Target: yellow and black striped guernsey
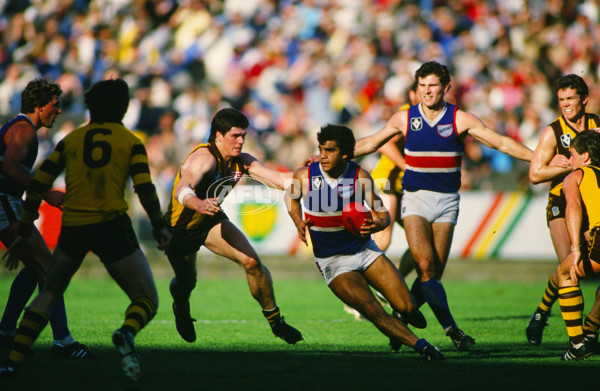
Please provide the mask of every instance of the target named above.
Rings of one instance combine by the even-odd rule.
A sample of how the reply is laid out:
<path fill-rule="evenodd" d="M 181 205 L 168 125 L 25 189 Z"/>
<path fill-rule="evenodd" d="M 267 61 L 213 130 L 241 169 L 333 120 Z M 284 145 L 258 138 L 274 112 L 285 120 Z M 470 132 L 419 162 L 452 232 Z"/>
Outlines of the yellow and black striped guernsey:
<path fill-rule="evenodd" d="M 197 146 L 188 156 L 201 148 L 207 148 L 210 153 L 215 157 L 217 164 L 216 170 L 213 174 L 205 176 L 201 181 L 194 189 L 196 196 L 201 199 L 218 197 L 220 203 L 239 181 L 241 177 L 246 171 L 240 157 L 235 157 L 228 161 L 223 158 L 216 145 L 212 143 L 205 143 Z M 181 205 L 175 196 L 175 192 L 181 178 L 181 169 L 175 178 L 169 206 L 166 213 L 165 218 L 167 225 L 177 230 L 189 230 L 198 227 L 205 218 L 211 217 L 185 207 Z"/>
<path fill-rule="evenodd" d="M 65 169 L 66 194 L 63 203 L 62 226 L 86 225 L 113 219 L 129 210 L 125 198 L 125 184 L 131 176 L 135 191 L 148 214 L 155 229 L 161 229 L 164 225 L 159 202 L 154 185 L 152 184 L 145 147 L 135 135 L 120 123 L 91 123 L 75 130 L 58 143 L 53 151 L 36 172 L 27 190 L 27 196 L 21 221 L 26 224 L 32 223 L 37 216 L 37 212 L 43 193 L 49 190 L 58 175 Z"/>
<path fill-rule="evenodd" d="M 591 165 L 580 168 L 583 174 L 579 186 L 581 197 L 585 206 L 584 213 L 587 213 L 590 231 L 596 227 L 600 227 L 600 204 L 599 200 L 600 194 L 600 168 Z"/>
<path fill-rule="evenodd" d="M 569 158 L 570 154 L 569 150 L 571 141 L 577 136 L 578 132 L 573 129 L 565 120 L 563 116 L 561 116 L 549 125 L 554 132 L 556 140 L 557 146 L 556 154 L 561 154 Z M 600 127 L 600 117 L 594 114 L 585 113 L 585 130 L 587 130 Z M 569 173 L 566 174 L 554 179 L 551 184 L 551 188 L 550 193 L 557 196 L 561 195 L 563 178 Z"/>

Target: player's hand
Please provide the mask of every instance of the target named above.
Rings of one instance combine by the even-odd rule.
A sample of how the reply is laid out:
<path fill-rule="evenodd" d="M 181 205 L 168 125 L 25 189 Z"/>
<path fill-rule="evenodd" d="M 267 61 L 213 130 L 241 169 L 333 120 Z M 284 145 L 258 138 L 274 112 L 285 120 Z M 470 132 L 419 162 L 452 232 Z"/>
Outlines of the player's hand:
<path fill-rule="evenodd" d="M 48 204 L 61 210 L 62 211 L 63 210 L 63 206 L 62 206 L 64 199 L 65 193 L 61 191 L 56 190 L 53 190 L 49 191 L 45 194 L 44 199 Z"/>
<path fill-rule="evenodd" d="M 196 210 L 202 214 L 209 215 L 211 216 L 219 212 L 221 209 L 218 203 L 218 198 L 213 198 L 201 199 Z"/>
<path fill-rule="evenodd" d="M 307 166 L 311 164 L 311 163 L 318 162 L 319 160 L 318 155 L 313 155 L 304 161 L 303 166 Z"/>
<path fill-rule="evenodd" d="M 566 262 L 569 262 L 570 266 L 570 277 L 573 283 L 577 283 L 578 281 L 578 277 L 582 277 L 583 275 L 579 269 L 578 265 L 581 258 L 581 252 L 579 251 L 572 251 L 567 257 Z"/>
<path fill-rule="evenodd" d="M 5 265 L 8 270 L 14 270 L 19 266 L 19 262 L 24 256 L 28 257 L 27 256 L 33 253 L 33 244 L 31 243 L 31 239 L 22 237 L 23 236 L 18 236 L 7 249 L 2 258 L 6 260 L 6 264 Z M 34 270 L 42 267 L 39 265 L 25 265 Z"/>
<path fill-rule="evenodd" d="M 172 235 L 171 234 L 165 226 L 164 228 L 163 228 L 159 230 L 154 229 L 153 231 L 153 235 L 156 240 L 158 244 L 157 248 L 165 253 L 168 248 L 170 244 L 172 239 Z"/>
<path fill-rule="evenodd" d="M 308 227 L 313 223 L 310 219 L 302 220 L 302 221 L 296 225 L 298 232 L 298 236 L 301 241 L 307 246 L 308 246 L 308 244 L 306 236 L 306 231 Z"/>
<path fill-rule="evenodd" d="M 556 154 L 551 160 L 548 165 L 552 167 L 567 168 L 571 168 L 570 159 L 565 156 L 561 154 Z"/>
<path fill-rule="evenodd" d="M 365 237 L 369 235 L 380 231 L 384 229 L 385 229 L 386 225 L 385 225 L 383 220 L 377 219 L 366 219 L 361 227 L 360 232 L 361 236 Z"/>

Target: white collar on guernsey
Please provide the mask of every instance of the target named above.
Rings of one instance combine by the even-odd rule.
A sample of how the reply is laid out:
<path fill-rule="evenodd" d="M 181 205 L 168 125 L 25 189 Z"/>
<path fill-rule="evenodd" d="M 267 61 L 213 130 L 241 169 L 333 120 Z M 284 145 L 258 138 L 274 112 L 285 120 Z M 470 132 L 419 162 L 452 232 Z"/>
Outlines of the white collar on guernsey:
<path fill-rule="evenodd" d="M 325 180 L 330 187 L 336 187 L 340 181 L 344 176 L 345 175 L 349 168 L 349 163 L 347 163 L 346 168 L 342 174 L 337 178 L 331 178 L 323 169 L 321 165 L 321 163 L 319 163 L 319 167 L 321 172 L 323 173 L 324 177 Z"/>
<path fill-rule="evenodd" d="M 20 113 L 16 116 L 18 117 L 21 116 L 28 120 L 34 128 L 36 127 L 32 120 L 25 114 L 24 113 Z"/>
<path fill-rule="evenodd" d="M 422 103 L 419 103 L 418 106 L 419 111 L 423 119 L 427 122 L 430 127 L 434 127 L 441 119 L 445 114 L 448 109 L 447 102 L 444 102 L 444 107 L 433 121 L 429 120 L 427 116 L 424 113 L 422 109 Z"/>

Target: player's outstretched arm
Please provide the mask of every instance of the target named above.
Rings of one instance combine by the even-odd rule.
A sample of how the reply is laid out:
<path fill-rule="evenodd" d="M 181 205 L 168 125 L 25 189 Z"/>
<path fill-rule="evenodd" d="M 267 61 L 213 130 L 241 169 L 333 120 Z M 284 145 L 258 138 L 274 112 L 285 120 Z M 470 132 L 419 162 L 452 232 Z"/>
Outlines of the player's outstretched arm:
<path fill-rule="evenodd" d="M 243 163 L 247 171 L 253 179 L 255 179 L 268 186 L 280 190 L 284 190 L 288 182 L 292 179 L 293 173 L 291 172 L 283 172 L 265 166 L 255 157 L 247 153 L 242 153 L 241 156 Z"/>
<path fill-rule="evenodd" d="M 310 223 L 310 219 L 303 220 L 302 215 L 301 200 L 303 193 L 303 184 L 302 179 L 307 176 L 307 167 L 303 167 L 298 169 L 294 172 L 293 177 L 286 187 L 285 197 L 285 201 L 288 212 L 294 223 L 297 229 L 299 239 L 306 245 L 308 245 L 306 234 L 307 227 Z"/>
<path fill-rule="evenodd" d="M 392 115 L 384 127 L 375 133 L 356 140 L 354 151 L 354 156 L 357 157 L 372 153 L 376 151 L 395 136 L 404 137 L 407 128 L 408 112 L 406 111 L 398 111 Z M 393 158 L 394 163 L 398 164 Z"/>
<path fill-rule="evenodd" d="M 530 162 L 532 158 L 533 151 L 511 138 L 500 134 L 488 127 L 477 117 L 471 113 L 460 110 L 456 112 L 456 125 L 459 136 L 466 132 L 478 141 L 489 147 L 494 148 L 517 159 Z"/>

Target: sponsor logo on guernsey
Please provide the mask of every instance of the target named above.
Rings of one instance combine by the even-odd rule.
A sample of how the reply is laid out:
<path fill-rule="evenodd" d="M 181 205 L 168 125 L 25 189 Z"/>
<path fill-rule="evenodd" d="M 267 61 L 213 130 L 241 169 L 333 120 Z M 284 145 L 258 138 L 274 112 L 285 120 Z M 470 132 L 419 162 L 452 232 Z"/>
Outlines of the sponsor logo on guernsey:
<path fill-rule="evenodd" d="M 342 184 L 338 185 L 338 194 L 343 198 L 350 198 L 354 193 L 354 185 L 340 185 Z"/>
<path fill-rule="evenodd" d="M 235 182 L 239 182 L 239 181 L 242 176 L 242 172 L 236 171 L 234 172 L 232 172 L 232 178 Z"/>
<path fill-rule="evenodd" d="M 450 124 L 446 125 L 438 125 L 437 127 L 437 131 L 440 136 L 445 137 L 449 137 L 453 132 L 453 126 Z"/>
<path fill-rule="evenodd" d="M 564 134 L 560 136 L 561 145 L 562 144 L 564 148 L 569 148 L 572 140 L 572 138 L 570 134 Z"/>
<path fill-rule="evenodd" d="M 323 185 L 323 177 L 321 176 L 316 176 L 312 178 L 312 188 L 315 189 L 321 189 Z"/>
<path fill-rule="evenodd" d="M 417 131 L 421 130 L 423 126 L 422 119 L 421 117 L 415 117 L 410 119 L 411 129 L 413 131 Z"/>

